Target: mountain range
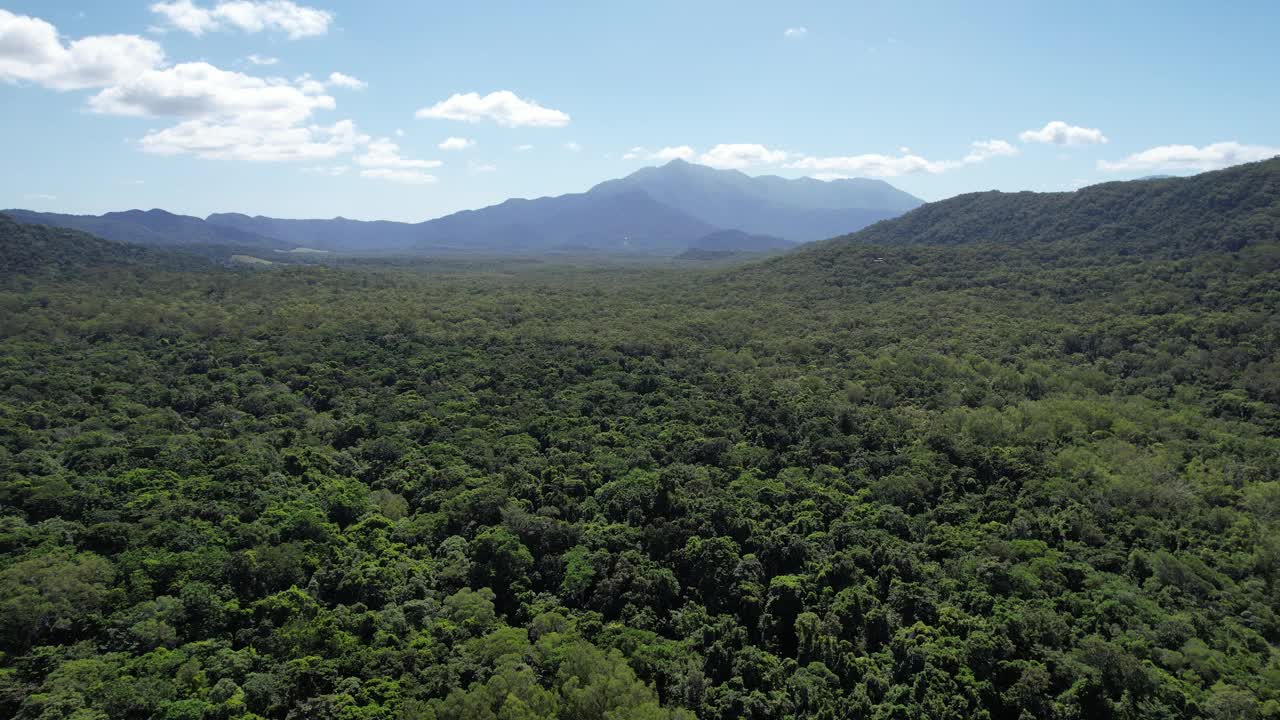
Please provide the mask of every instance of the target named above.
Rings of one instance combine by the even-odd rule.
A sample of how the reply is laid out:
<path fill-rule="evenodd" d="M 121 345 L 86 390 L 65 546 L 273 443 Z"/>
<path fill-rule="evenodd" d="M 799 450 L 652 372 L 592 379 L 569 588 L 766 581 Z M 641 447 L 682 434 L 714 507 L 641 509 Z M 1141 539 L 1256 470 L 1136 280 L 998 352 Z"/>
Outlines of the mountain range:
<path fill-rule="evenodd" d="M 847 278 L 876 260 L 875 251 L 893 246 L 935 247 L 984 245 L 999 256 L 1042 248 L 1060 263 L 1099 257 L 1184 257 L 1216 252 L 1234 252 L 1251 245 L 1280 241 L 1280 158 L 1182 178 L 1152 179 L 1097 184 L 1071 193 L 976 192 L 929 204 L 856 232 L 812 244 L 750 271 L 783 277 L 829 275 Z M 213 216 L 218 222 L 154 212 L 115 213 L 97 218 L 8 211 L 0 216 L 0 274 L 37 274 L 46 270 L 108 266 L 146 266 L 181 267 L 225 259 L 225 253 L 200 256 L 209 246 L 142 248 L 131 237 L 151 238 L 155 227 L 203 228 L 202 238 L 280 243 L 246 229 L 275 223 L 295 234 L 281 233 L 296 243 L 309 222 L 317 224 L 312 244 L 328 244 L 319 229 L 354 228 L 358 231 L 383 224 L 352 221 L 275 221 L 237 216 Z M 709 225 L 661 203 L 643 191 L 610 191 L 604 196 L 614 204 L 579 194 L 545 200 L 515 200 L 480 211 L 495 233 L 485 247 L 515 247 L 529 238 L 514 229 L 521 223 L 593 222 L 611 230 L 577 237 L 584 244 L 623 227 L 609 212 L 644 206 L 653 212 L 650 239 L 663 229 L 676 228 L 695 236 Z M 783 238 L 734 230 L 713 230 L 691 240 L 681 256 L 711 260 L 736 251 L 771 252 L 796 247 Z M 118 242 L 109 243 L 82 232 L 36 225 L 45 217 L 102 229 Z M 469 214 L 461 213 L 433 222 L 434 231 L 446 236 L 452 223 L 465 232 L 476 232 Z M 404 248 L 421 241 L 422 225 L 387 223 L 393 233 L 416 227 L 416 233 L 397 238 Z"/>
<path fill-rule="evenodd" d="M 197 217 L 174 214 L 160 209 L 113 212 L 102 215 L 74 215 L 36 212 L 27 210 L 13 209 L 2 211 L 17 221 L 82 231 L 107 240 L 141 245 L 169 247 L 219 245 L 271 250 L 276 249 L 286 250 L 294 246 L 290 243 L 253 232 L 209 222 Z"/>
<path fill-rule="evenodd" d="M 662 166 L 645 168 L 623 178 L 603 182 L 585 192 L 532 199 L 513 199 L 481 209 L 463 211 L 420 223 L 334 219 L 285 219 L 221 212 L 202 219 L 158 210 L 115 212 L 99 216 L 78 216 L 15 210 L 3 211 L 20 221 L 82 230 L 110 240 L 150 245 L 224 245 L 271 250 L 302 247 L 339 252 L 506 253 L 604 252 L 673 255 L 692 248 L 727 251 L 776 249 L 851 232 L 918 207 L 922 201 L 882 181 L 865 179 L 817 180 L 809 178 L 753 177 L 734 170 L 721 170 L 676 160 Z"/>

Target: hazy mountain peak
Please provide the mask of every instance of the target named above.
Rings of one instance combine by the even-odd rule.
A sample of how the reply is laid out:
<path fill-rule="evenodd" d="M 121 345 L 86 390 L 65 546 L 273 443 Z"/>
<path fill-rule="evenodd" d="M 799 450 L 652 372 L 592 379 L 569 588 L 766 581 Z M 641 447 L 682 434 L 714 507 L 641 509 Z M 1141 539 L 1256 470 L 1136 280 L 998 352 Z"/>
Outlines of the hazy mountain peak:
<path fill-rule="evenodd" d="M 591 189 L 590 193 L 603 194 L 643 190 L 662 203 L 679 209 L 718 227 L 739 229 L 749 233 L 775 236 L 794 242 L 812 241 L 850 232 L 917 207 L 923 202 L 883 181 L 857 179 L 840 183 L 824 182 L 809 178 L 785 178 L 773 175 L 751 176 L 737 170 L 720 169 L 676 159 L 662 165 L 642 168 L 622 178 L 601 183 Z"/>
<path fill-rule="evenodd" d="M 528 199 L 512 198 L 485 208 L 466 210 L 419 224 L 353 220 L 340 216 L 327 219 L 281 219 L 237 213 L 213 213 L 204 219 L 171 213 L 162 209 L 134 210 L 82 217 L 28 213 L 19 219 L 85 230 L 109 239 L 156 245 L 195 244 L 230 244 L 261 247 L 301 247 L 356 252 L 397 250 L 537 253 L 565 248 L 651 253 L 679 252 L 702 240 L 720 247 L 737 246 L 741 249 L 773 248 L 845 234 L 919 206 L 919 200 L 881 181 L 822 182 L 808 178 L 753 177 L 744 173 L 674 159 L 662 165 L 642 168 L 625 177 L 600 183 L 585 193 Z M 741 234 L 713 235 L 728 229 Z"/>

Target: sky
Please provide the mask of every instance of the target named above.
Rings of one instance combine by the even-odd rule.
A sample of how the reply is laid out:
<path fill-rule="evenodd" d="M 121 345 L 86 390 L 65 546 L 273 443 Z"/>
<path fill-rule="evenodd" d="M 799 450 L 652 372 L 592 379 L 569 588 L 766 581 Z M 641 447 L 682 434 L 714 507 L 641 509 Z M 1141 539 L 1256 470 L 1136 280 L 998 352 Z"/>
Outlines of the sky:
<path fill-rule="evenodd" d="M 292 0 L 0 0 L 0 153 L 0 206 L 79 214 L 154 207 L 200 216 L 214 212 L 417 221 L 505 200 L 573 192 L 675 157 L 756 175 L 880 178 L 927 201 L 980 190 L 1066 191 L 1102 181 L 1202 171 L 1280 155 L 1279 2 L 874 2 L 864 1 L 424 2 Z"/>

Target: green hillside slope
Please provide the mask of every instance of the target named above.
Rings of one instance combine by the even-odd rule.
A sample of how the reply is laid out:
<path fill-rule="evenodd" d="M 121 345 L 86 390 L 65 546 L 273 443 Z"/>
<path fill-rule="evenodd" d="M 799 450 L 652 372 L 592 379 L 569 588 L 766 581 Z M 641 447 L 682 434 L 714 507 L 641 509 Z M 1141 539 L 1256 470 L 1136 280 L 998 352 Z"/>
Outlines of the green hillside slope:
<path fill-rule="evenodd" d="M 955 245 L 985 242 L 1012 245 L 1072 240 L 1086 246 L 1172 256 L 1220 249 L 1233 250 L 1253 242 L 1280 240 L 1280 158 L 1189 177 L 1094 185 L 1071 193 L 973 193 L 926 205 L 898 218 L 880 223 L 843 239 L 879 245 Z"/>

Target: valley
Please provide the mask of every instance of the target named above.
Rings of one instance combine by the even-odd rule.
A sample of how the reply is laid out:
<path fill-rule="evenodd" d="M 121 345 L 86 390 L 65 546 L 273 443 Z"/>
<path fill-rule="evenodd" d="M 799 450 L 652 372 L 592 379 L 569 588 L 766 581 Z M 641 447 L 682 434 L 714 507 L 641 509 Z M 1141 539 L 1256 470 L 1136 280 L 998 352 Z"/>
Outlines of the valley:
<path fill-rule="evenodd" d="M 1280 697 L 1280 159 L 1184 178 L 1098 185 L 1072 193 L 976 193 L 926 205 L 857 232 L 784 250 L 792 237 L 730 233 L 727 248 L 747 239 L 783 254 L 714 266 L 533 257 L 405 257 L 238 268 L 172 243 L 148 248 L 0 218 L 0 553 L 0 714 L 8 717 L 445 718 L 974 718 L 1276 717 Z M 308 230 L 307 248 L 335 247 Z M 541 213 L 515 202 L 510 217 Z"/>

